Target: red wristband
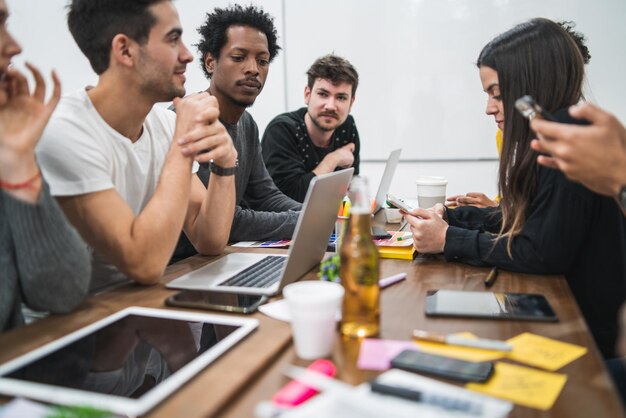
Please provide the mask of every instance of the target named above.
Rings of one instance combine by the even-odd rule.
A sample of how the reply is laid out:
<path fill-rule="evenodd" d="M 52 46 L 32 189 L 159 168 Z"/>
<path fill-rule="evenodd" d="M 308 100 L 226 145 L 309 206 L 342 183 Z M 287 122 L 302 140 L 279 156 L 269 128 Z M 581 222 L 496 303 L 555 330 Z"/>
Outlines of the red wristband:
<path fill-rule="evenodd" d="M 29 179 L 23 182 L 16 183 L 12 183 L 0 180 L 0 189 L 14 190 L 27 189 L 33 189 L 35 188 L 33 184 L 41 177 L 41 171 L 38 169 L 35 175 Z"/>

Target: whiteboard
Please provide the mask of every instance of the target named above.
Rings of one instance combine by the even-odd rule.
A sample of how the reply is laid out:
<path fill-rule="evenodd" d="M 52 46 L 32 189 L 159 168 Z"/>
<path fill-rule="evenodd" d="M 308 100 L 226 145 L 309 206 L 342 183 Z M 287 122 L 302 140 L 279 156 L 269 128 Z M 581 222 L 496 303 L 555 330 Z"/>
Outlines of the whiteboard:
<path fill-rule="evenodd" d="M 250 111 L 262 132 L 273 116 L 304 106 L 303 92 L 306 81 L 305 72 L 315 59 L 332 51 L 349 59 L 360 73 L 360 84 L 353 109 L 362 142 L 361 160 L 384 160 L 392 148 L 403 147 L 402 160 L 492 159 L 497 157 L 494 139 L 496 128 L 493 118 L 484 114 L 486 101 L 474 63 L 482 47 L 496 35 L 529 18 L 541 16 L 557 20 L 575 20 L 578 30 L 587 36 L 592 59 L 587 67 L 588 79 L 586 96 L 614 113 L 626 123 L 626 54 L 623 47 L 626 35 L 626 0 L 390 0 L 385 2 L 378 0 L 254 0 L 274 17 L 282 50 L 271 66 L 266 86 Z M 69 92 L 97 82 L 97 78 L 69 34 L 65 17 L 67 0 L 7 0 L 11 14 L 9 27 L 25 50 L 16 60 L 19 69 L 26 58 L 46 71 L 56 67 L 61 77 L 64 92 Z M 176 4 L 184 30 L 183 39 L 194 53 L 195 61 L 188 66 L 186 87 L 188 92 L 203 90 L 209 85 L 198 64 L 198 57 L 193 46 L 198 40 L 196 29 L 204 20 L 205 13 L 217 6 L 227 6 L 231 0 L 177 0 Z"/>
<path fill-rule="evenodd" d="M 360 83 L 352 113 L 355 118 L 362 142 L 361 159 L 384 159 L 391 149 L 403 147 L 402 160 L 496 158 L 495 139 L 496 126 L 493 117 L 485 116 L 486 96 L 482 91 L 475 62 L 483 46 L 498 34 L 527 19 L 540 16 L 558 20 L 575 20 L 578 30 L 586 35 L 592 58 L 588 68 L 590 98 L 618 115 L 622 121 L 626 120 L 626 56 L 624 45 L 626 38 L 626 1 L 620 0 L 399 0 L 383 2 L 379 0 L 321 0 L 306 2 L 293 0 L 285 3 L 285 32 L 287 43 L 287 76 L 288 108 L 302 106 L 306 70 L 317 57 L 332 52 L 349 59 L 360 74 Z"/>

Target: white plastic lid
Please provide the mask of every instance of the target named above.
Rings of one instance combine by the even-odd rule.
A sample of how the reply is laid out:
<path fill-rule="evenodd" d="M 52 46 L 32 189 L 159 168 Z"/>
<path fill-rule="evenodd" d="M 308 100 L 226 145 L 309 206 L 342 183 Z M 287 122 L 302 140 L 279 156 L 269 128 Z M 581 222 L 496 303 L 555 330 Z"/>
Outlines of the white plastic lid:
<path fill-rule="evenodd" d="M 443 186 L 447 185 L 448 181 L 445 177 L 437 176 L 421 176 L 417 178 L 416 183 L 417 185 L 432 186 Z"/>

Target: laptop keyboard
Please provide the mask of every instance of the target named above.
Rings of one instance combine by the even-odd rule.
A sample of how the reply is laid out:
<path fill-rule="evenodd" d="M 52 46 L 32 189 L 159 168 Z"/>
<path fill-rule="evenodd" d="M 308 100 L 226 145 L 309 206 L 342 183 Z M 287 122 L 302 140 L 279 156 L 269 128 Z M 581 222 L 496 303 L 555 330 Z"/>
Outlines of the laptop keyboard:
<path fill-rule="evenodd" d="M 287 257 L 273 256 L 267 256 L 258 262 L 245 269 L 218 285 L 219 286 L 249 287 L 258 288 L 265 288 L 271 286 L 279 280 Z"/>

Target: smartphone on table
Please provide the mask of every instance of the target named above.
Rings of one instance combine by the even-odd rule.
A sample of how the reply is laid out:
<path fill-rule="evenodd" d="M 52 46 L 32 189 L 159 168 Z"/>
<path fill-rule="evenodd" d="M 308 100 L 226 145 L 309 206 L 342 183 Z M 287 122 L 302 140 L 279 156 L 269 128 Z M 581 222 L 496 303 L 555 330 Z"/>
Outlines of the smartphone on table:
<path fill-rule="evenodd" d="M 485 382 L 493 374 L 494 368 L 493 362 L 470 362 L 408 349 L 403 351 L 391 360 L 392 367 L 413 372 L 429 374 L 464 382 Z"/>
<path fill-rule="evenodd" d="M 208 291 L 196 290 L 184 290 L 166 299 L 166 304 L 170 306 L 216 310 L 238 313 L 244 313 L 246 314 L 255 312 L 259 306 L 267 300 L 267 296 Z"/>
<path fill-rule="evenodd" d="M 375 239 L 388 239 L 392 237 L 392 235 L 387 231 L 383 228 L 376 226 L 372 226 L 371 230 L 372 238 Z"/>

